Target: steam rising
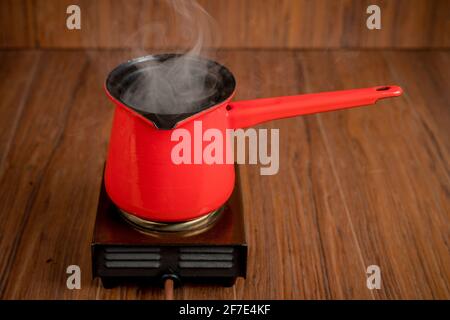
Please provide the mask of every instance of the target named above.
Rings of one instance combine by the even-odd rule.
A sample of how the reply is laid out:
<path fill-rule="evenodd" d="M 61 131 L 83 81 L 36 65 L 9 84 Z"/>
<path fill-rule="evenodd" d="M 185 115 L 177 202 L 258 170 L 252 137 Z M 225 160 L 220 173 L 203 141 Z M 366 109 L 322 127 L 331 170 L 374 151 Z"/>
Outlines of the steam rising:
<path fill-rule="evenodd" d="M 135 80 L 125 86 L 126 87 L 120 98 L 127 104 L 143 112 L 161 114 L 172 114 L 189 113 L 199 111 L 205 103 L 217 91 L 218 80 L 206 59 L 199 59 L 205 44 L 212 40 L 212 29 L 214 25 L 213 20 L 205 10 L 195 1 L 175 0 L 167 0 L 174 10 L 176 14 L 177 25 L 184 31 L 184 37 L 193 44 L 190 50 L 183 54 L 162 62 L 155 62 L 151 65 L 144 65 L 135 71 Z"/>

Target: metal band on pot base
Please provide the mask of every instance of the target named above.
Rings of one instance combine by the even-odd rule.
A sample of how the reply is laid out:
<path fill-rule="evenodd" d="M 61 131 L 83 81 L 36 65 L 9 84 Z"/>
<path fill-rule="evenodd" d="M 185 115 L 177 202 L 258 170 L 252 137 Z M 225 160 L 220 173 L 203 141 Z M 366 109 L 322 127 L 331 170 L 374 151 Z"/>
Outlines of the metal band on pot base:
<path fill-rule="evenodd" d="M 142 231 L 157 232 L 183 232 L 202 231 L 207 229 L 213 225 L 221 216 L 221 213 L 224 211 L 223 206 L 218 209 L 212 212 L 197 218 L 191 220 L 180 222 L 169 223 L 152 221 L 140 218 L 121 209 L 118 210 L 122 217 L 129 223 L 133 226 Z"/>

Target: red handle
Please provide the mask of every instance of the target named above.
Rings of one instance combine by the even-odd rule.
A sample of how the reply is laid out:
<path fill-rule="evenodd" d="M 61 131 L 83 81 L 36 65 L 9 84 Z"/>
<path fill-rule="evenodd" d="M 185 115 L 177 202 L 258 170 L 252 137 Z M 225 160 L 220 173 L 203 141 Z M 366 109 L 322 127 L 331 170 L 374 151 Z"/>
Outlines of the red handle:
<path fill-rule="evenodd" d="M 379 86 L 375 87 L 319 93 L 282 97 L 240 101 L 230 103 L 228 107 L 228 115 L 231 128 L 242 128 L 249 127 L 264 122 L 277 119 L 323 112 L 350 108 L 374 104 L 377 100 L 385 98 L 400 96 L 403 91 L 399 86 Z"/>

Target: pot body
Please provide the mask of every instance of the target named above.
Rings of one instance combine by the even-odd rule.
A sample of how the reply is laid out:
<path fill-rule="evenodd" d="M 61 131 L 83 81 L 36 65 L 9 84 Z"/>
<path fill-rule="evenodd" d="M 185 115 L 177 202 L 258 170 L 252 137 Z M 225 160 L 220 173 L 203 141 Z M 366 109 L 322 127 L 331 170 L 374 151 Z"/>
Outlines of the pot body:
<path fill-rule="evenodd" d="M 223 151 L 227 148 L 226 130 L 228 126 L 227 107 L 230 99 L 212 108 L 198 114 L 199 120 L 189 121 L 179 124 L 176 129 L 166 130 L 158 129 L 142 116 L 116 101 L 116 105 L 108 152 L 105 174 L 106 191 L 111 199 L 120 209 L 133 214 L 143 219 L 162 222 L 174 222 L 190 220 L 207 214 L 217 209 L 225 203 L 233 191 L 235 178 L 234 165 L 226 162 L 209 164 L 204 161 L 194 163 L 195 150 L 203 152 L 205 146 L 211 142 L 203 141 L 202 136 L 208 129 L 214 129 L 223 136 Z M 191 139 L 182 142 L 190 146 L 191 162 L 178 164 L 172 160 L 172 153 L 175 147 L 181 143 L 181 138 L 173 141 L 172 135 L 175 130 L 182 130 L 184 135 L 189 134 Z"/>
<path fill-rule="evenodd" d="M 203 110 L 196 113 L 170 115 L 145 113 L 136 106 L 126 104 L 121 98 L 124 91 L 138 81 L 142 81 L 142 72 L 153 72 L 154 66 L 180 56 L 172 54 L 162 54 L 143 57 L 131 60 L 115 68 L 108 77 L 105 86 L 106 93 L 116 105 L 105 172 L 106 191 L 113 202 L 121 209 L 142 219 L 160 222 L 177 222 L 190 220 L 207 214 L 217 209 L 225 203 L 233 191 L 235 176 L 233 159 L 234 155 L 230 154 L 232 139 L 229 139 L 227 129 L 245 128 L 267 121 L 283 118 L 350 108 L 374 104 L 381 99 L 399 96 L 403 92 L 399 86 L 384 86 L 329 92 L 231 102 L 235 88 L 235 79 L 229 70 L 216 62 L 199 58 L 191 58 L 190 62 L 200 63 L 203 69 L 206 65 L 211 76 L 204 84 L 215 83 L 214 92 L 206 102 L 200 101 L 199 106 Z M 211 151 L 213 142 L 217 150 L 221 150 L 221 156 L 215 155 L 215 162 L 206 161 L 205 156 L 207 150 Z M 172 157 L 182 142 L 184 146 L 183 158 L 188 160 L 181 163 Z"/>

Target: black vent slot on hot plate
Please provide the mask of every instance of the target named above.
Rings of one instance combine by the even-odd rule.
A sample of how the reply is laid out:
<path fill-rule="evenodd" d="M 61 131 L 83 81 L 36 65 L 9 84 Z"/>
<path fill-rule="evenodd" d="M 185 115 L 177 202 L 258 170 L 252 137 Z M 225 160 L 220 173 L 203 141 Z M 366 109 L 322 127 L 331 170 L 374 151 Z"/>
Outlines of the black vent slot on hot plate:
<path fill-rule="evenodd" d="M 104 254 L 104 259 L 105 267 L 110 269 L 111 268 L 159 268 L 161 259 L 160 248 L 150 247 L 106 247 Z"/>
<path fill-rule="evenodd" d="M 215 269 L 227 269 L 233 267 L 233 259 L 234 249 L 231 247 L 184 247 L 179 249 L 179 260 L 178 265 L 180 269 L 202 268 Z"/>

